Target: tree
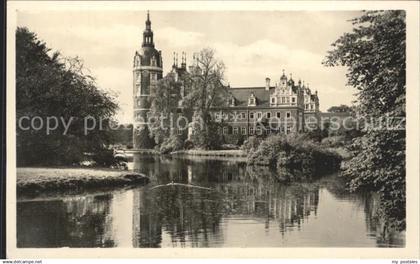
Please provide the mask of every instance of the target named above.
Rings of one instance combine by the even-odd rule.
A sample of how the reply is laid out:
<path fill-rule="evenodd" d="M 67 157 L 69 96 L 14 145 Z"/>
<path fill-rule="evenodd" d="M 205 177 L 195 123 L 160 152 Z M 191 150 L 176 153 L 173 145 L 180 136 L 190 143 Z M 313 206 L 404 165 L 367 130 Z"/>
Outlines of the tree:
<path fill-rule="evenodd" d="M 188 95 L 184 98 L 183 105 L 187 109 L 193 109 L 194 113 L 193 128 L 193 141 L 196 146 L 202 148 L 214 148 L 219 144 L 221 139 L 217 132 L 219 125 L 211 118 L 211 109 L 214 107 L 225 105 L 228 92 L 226 86 L 223 84 L 225 67 L 222 61 L 218 60 L 215 56 L 215 51 L 210 49 L 203 49 L 196 57 L 196 64 L 193 71 L 185 77 L 185 85 L 188 90 Z"/>
<path fill-rule="evenodd" d="M 132 148 L 133 138 L 133 124 L 120 124 L 116 123 L 111 125 L 114 127 L 114 125 L 116 129 L 110 130 L 111 137 L 114 144 L 119 144 L 128 146 L 126 147 L 128 148 Z"/>
<path fill-rule="evenodd" d="M 173 122 L 174 118 L 177 114 L 178 104 L 181 99 L 180 89 L 181 87 L 181 82 L 175 80 L 175 73 L 170 73 L 160 80 L 158 82 L 155 88 L 151 92 L 151 105 L 150 116 L 153 117 L 149 119 L 150 134 L 158 145 L 162 143 L 165 138 L 169 137 L 174 134 L 173 126 Z"/>
<path fill-rule="evenodd" d="M 16 32 L 16 110 L 17 134 L 17 161 L 19 165 L 67 165 L 79 162 L 83 157 L 83 152 L 97 152 L 103 150 L 104 146 L 111 142 L 110 134 L 104 129 L 97 128 L 85 134 L 84 118 L 89 116 L 98 123 L 100 119 L 104 120 L 102 126 L 107 127 L 108 121 L 113 115 L 118 107 L 112 96 L 97 87 L 93 77 L 85 73 L 86 69 L 79 58 L 64 58 L 58 51 L 50 54 L 51 50 L 33 33 L 26 28 L 18 28 Z M 67 121 L 72 120 L 66 134 L 64 127 L 60 125 L 48 135 L 44 129 L 38 130 L 32 129 L 26 130 L 20 129 L 21 117 L 27 117 L 29 121 L 36 115 L 45 121 L 47 117 L 55 117 Z"/>
<path fill-rule="evenodd" d="M 346 105 L 343 105 L 343 104 L 339 106 L 333 106 L 328 109 L 327 108 L 327 112 L 334 113 L 349 113 L 353 112 L 353 109 L 350 107 Z"/>
<path fill-rule="evenodd" d="M 160 148 L 161 153 L 170 153 L 170 152 L 182 149 L 184 138 L 184 133 L 179 134 L 178 132 L 177 121 L 179 106 L 181 99 L 181 87 L 183 84 L 181 80 L 177 80 L 175 72 L 171 72 L 158 82 L 156 86 L 151 92 L 151 108 L 149 121 L 150 135 L 155 140 L 156 146 Z"/>
<path fill-rule="evenodd" d="M 386 118 L 391 126 L 395 125 L 405 118 L 406 62 L 406 34 L 405 11 L 380 11 L 364 12 L 362 16 L 352 20 L 354 27 L 353 31 L 345 34 L 332 44 L 333 50 L 329 51 L 324 64 L 328 66 L 335 66 L 340 65 L 348 67 L 347 77 L 349 85 L 357 89 L 358 111 L 362 117 L 371 117 L 377 120 Z M 365 126 L 363 135 L 356 139 L 351 147 L 355 154 L 348 164 L 344 174 L 350 179 L 350 189 L 355 191 L 363 189 L 378 191 L 380 195 L 382 212 L 387 222 L 386 226 L 405 229 L 405 130 L 396 129 L 392 130 L 382 126 L 378 129 L 369 129 Z"/>

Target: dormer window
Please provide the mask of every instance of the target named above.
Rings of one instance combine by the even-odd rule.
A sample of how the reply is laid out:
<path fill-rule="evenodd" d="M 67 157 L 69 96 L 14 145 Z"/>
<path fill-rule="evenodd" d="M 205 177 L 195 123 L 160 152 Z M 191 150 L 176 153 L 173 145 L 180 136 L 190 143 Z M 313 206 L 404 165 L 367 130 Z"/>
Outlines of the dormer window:
<path fill-rule="evenodd" d="M 248 100 L 248 106 L 256 106 L 256 98 L 254 94 L 255 93 L 251 93 L 251 94 Z"/>
<path fill-rule="evenodd" d="M 236 101 L 234 97 L 232 95 L 231 98 L 230 97 L 228 104 L 229 102 L 229 106 L 235 106 Z"/>

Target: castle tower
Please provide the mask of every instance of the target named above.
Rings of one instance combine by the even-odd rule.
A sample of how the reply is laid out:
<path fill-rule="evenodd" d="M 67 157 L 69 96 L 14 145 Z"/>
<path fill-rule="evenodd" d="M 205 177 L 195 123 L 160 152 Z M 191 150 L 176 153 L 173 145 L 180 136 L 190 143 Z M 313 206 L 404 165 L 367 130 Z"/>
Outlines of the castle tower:
<path fill-rule="evenodd" d="M 148 113 L 150 110 L 151 99 L 150 101 L 151 92 L 154 88 L 158 80 L 162 78 L 162 59 L 161 52 L 155 49 L 153 38 L 153 32 L 151 28 L 151 23 L 149 13 L 147 11 L 147 19 L 145 23 L 146 27 L 143 33 L 143 40 L 141 49 L 135 52 L 133 66 L 133 104 L 134 108 L 133 139 L 133 149 L 148 149 L 154 147 L 154 141 L 149 135 L 149 130 L 147 124 Z"/>

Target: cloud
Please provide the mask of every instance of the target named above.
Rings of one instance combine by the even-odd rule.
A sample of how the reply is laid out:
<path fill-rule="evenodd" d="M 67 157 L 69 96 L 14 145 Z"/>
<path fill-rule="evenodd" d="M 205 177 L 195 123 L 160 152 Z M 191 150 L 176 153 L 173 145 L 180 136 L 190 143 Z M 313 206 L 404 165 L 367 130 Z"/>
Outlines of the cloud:
<path fill-rule="evenodd" d="M 204 35 L 203 33 L 188 31 L 183 31 L 173 27 L 167 27 L 160 29 L 155 29 L 155 42 L 165 42 L 176 48 L 178 47 L 182 47 L 195 46 L 203 42 Z"/>
<path fill-rule="evenodd" d="M 242 46 L 227 42 L 221 43 L 215 43 L 214 46 L 220 58 L 224 61 L 228 68 L 228 74 L 231 82 L 240 85 L 245 85 L 249 83 L 256 86 L 259 82 L 264 83 L 265 76 L 274 79 L 278 79 L 284 69 L 289 73 L 294 73 L 295 79 L 309 77 L 309 72 L 322 68 L 321 63 L 322 59 L 321 55 L 300 49 L 294 49 L 267 39 L 263 39 L 246 45 Z"/>

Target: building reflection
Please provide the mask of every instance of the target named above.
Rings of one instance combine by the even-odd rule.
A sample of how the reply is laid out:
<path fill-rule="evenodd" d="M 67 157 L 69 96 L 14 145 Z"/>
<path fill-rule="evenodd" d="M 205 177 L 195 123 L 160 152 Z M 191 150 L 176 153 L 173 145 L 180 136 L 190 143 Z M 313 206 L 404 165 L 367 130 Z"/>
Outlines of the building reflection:
<path fill-rule="evenodd" d="M 43 200 L 22 201 L 17 203 L 17 247 L 132 247 L 143 248 L 166 247 L 215 247 L 224 246 L 228 232 L 227 221 L 231 219 L 251 219 L 260 223 L 267 233 L 284 235 L 301 230 L 302 225 L 311 217 L 317 216 L 320 202 L 321 185 L 335 200 L 347 199 L 361 209 L 365 217 L 367 233 L 379 246 L 400 245 L 405 242 L 394 237 L 384 237 L 382 233 L 384 227 L 376 214 L 379 206 L 377 200 L 370 195 L 352 195 L 344 193 L 342 187 L 335 181 L 324 180 L 313 183 L 299 183 L 287 185 L 278 182 L 273 172 L 265 167 L 247 167 L 244 162 L 197 159 L 181 159 L 158 156 L 134 156 L 132 167 L 136 170 L 149 176 L 151 180 L 150 186 L 104 193 L 88 194 Z M 165 185 L 172 182 L 186 185 Z"/>
<path fill-rule="evenodd" d="M 138 227 L 135 232 L 136 241 L 134 243 L 136 247 L 155 247 L 160 245 L 164 239 L 162 232 L 168 235 L 171 243 L 180 246 L 191 246 L 204 247 L 211 241 L 217 241 L 219 245 L 223 245 L 223 228 L 219 228 L 223 217 L 249 217 L 258 218 L 266 222 L 266 226 L 268 230 L 270 221 L 275 221 L 278 225 L 281 232 L 286 232 L 290 227 L 299 226 L 311 213 L 316 214 L 319 197 L 317 188 L 311 188 L 302 185 L 296 186 L 287 186 L 279 184 L 267 168 L 248 167 L 243 163 L 224 161 L 171 159 L 159 157 L 155 157 L 153 163 L 162 165 L 150 167 L 150 158 L 144 158 L 134 159 L 137 163 L 134 167 L 138 172 L 146 173 L 158 185 L 174 182 L 197 186 L 207 187 L 212 190 L 197 189 L 189 186 L 163 186 L 137 194 L 135 197 L 144 197 L 133 203 L 139 205 L 139 216 L 135 216 L 134 221 Z"/>

